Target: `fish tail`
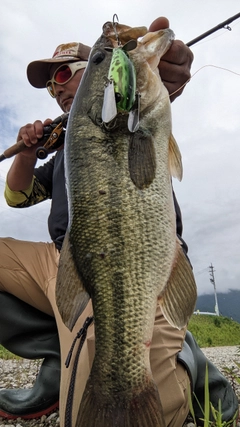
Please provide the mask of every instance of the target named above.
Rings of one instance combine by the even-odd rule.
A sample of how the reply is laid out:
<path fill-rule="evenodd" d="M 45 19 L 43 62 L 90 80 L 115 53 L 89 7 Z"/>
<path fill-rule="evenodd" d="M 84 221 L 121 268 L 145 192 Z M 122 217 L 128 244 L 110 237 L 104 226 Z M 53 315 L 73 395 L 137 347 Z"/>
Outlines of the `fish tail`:
<path fill-rule="evenodd" d="M 145 388 L 131 393 L 131 398 L 128 393 L 111 392 L 111 396 L 105 396 L 100 386 L 96 388 L 90 377 L 86 386 L 81 403 L 77 420 L 76 427 L 147 427 L 151 426 L 158 427 L 165 427 L 166 425 L 164 420 L 162 407 L 157 388 L 153 381 L 149 382 Z"/>

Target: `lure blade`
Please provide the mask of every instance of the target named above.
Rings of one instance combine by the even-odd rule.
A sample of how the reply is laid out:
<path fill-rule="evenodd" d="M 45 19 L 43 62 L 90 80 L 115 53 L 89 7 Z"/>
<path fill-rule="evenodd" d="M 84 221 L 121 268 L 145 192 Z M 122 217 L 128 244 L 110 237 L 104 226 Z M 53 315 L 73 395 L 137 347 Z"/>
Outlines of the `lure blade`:
<path fill-rule="evenodd" d="M 117 110 L 115 96 L 114 85 L 112 80 L 109 80 L 105 88 L 104 92 L 104 96 L 102 110 L 102 119 L 104 123 L 108 123 L 115 118 L 117 114 Z"/>
<path fill-rule="evenodd" d="M 136 102 L 133 107 L 131 111 L 129 112 L 128 121 L 128 128 L 131 133 L 133 133 L 137 131 L 139 127 L 139 123 L 140 107 L 140 95 L 138 94 L 136 94 Z"/>

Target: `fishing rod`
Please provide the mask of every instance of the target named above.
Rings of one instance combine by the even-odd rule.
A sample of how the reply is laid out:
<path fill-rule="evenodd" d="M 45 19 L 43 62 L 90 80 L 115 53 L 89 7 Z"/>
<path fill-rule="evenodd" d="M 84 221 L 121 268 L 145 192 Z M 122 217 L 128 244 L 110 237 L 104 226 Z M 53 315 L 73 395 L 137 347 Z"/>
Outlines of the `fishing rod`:
<path fill-rule="evenodd" d="M 229 18 L 225 21 L 221 23 L 204 33 L 187 43 L 185 44 L 189 47 L 203 39 L 220 29 L 224 28 L 230 31 L 231 31 L 231 28 L 228 24 L 232 23 L 235 20 L 239 18 L 240 18 L 240 13 L 237 13 L 237 14 Z"/>
<path fill-rule="evenodd" d="M 43 136 L 37 140 L 43 142 L 43 146 L 36 148 L 36 156 L 40 159 L 45 159 L 52 150 L 56 150 L 58 148 L 63 144 L 65 135 L 65 130 L 69 114 L 70 113 L 66 113 L 56 118 L 51 124 L 44 127 L 43 130 Z M 23 151 L 27 148 L 22 139 L 10 147 L 5 150 L 3 154 L 0 155 L 0 162 L 6 159 L 10 158 Z"/>

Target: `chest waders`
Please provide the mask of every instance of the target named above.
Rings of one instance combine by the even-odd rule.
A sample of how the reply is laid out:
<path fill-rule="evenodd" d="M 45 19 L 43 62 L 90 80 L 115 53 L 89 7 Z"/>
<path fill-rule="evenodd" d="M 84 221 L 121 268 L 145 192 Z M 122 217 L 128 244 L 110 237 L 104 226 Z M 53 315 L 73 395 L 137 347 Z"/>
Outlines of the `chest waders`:
<path fill-rule="evenodd" d="M 57 327 L 54 318 L 42 312 L 11 295 L 4 292 L 0 292 L 0 344 L 11 352 L 23 358 L 30 359 L 44 359 L 41 366 L 34 385 L 32 389 L 0 389 L 0 417 L 12 419 L 20 417 L 24 419 L 28 419 L 40 417 L 53 411 L 58 407 L 59 398 L 60 376 L 60 350 Z"/>
<path fill-rule="evenodd" d="M 178 354 L 177 358 L 178 362 L 183 364 L 188 373 L 191 382 L 192 400 L 195 417 L 198 425 L 203 425 L 204 413 L 205 383 L 206 365 L 208 365 L 208 377 L 209 399 L 214 408 L 218 411 L 219 409 L 219 401 L 221 401 L 221 405 L 222 421 L 228 423 L 238 418 L 238 399 L 230 383 L 225 377 L 210 360 L 208 360 L 197 344 L 192 334 L 188 331 L 187 331 L 182 351 Z M 210 419 L 213 423 L 214 418 L 210 410 Z"/>

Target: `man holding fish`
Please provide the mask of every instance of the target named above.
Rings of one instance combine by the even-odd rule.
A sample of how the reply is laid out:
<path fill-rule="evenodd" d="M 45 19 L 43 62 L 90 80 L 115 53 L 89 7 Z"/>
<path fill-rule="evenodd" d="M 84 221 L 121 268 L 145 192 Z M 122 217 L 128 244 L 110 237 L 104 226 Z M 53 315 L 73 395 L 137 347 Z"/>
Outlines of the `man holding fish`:
<path fill-rule="evenodd" d="M 27 207 L 49 198 L 53 200 L 49 220 L 49 230 L 53 243 L 22 242 L 7 238 L 0 239 L 0 304 L 1 308 L 0 343 L 13 352 L 23 357 L 45 359 L 33 390 L 0 390 L 0 415 L 9 418 L 34 418 L 55 409 L 58 398 L 58 386 L 60 366 L 59 346 L 53 316 L 56 320 L 61 346 L 61 372 L 60 415 L 61 425 L 67 427 L 70 413 L 73 426 L 94 425 L 97 415 L 90 421 L 92 411 L 102 398 L 109 373 L 106 368 L 114 357 L 118 347 L 127 350 L 120 346 L 126 332 L 119 329 L 114 352 L 103 340 L 102 345 L 108 354 L 99 368 L 107 372 L 92 406 L 88 407 L 88 403 L 79 409 L 81 399 L 86 393 L 85 386 L 88 380 L 94 357 L 94 325 L 89 321 L 86 340 L 83 345 L 79 360 L 72 408 L 68 392 L 77 349 L 73 349 L 73 356 L 66 369 L 65 362 L 74 339 L 87 318 L 91 319 L 93 312 L 89 296 L 94 300 L 95 291 L 81 290 L 81 301 L 77 305 L 78 297 L 71 289 L 71 284 L 78 280 L 77 264 L 70 269 L 72 262 L 71 250 L 79 251 L 74 242 L 65 237 L 68 225 L 68 209 L 64 170 L 64 151 L 62 146 L 48 163 L 37 168 L 35 151 L 43 134 L 43 127 L 52 122 L 48 118 L 44 123 L 40 121 L 21 127 L 17 140 L 23 140 L 28 148 L 16 156 L 7 176 L 5 195 L 8 205 L 15 207 Z M 177 251 L 186 272 L 186 289 L 190 290 L 189 303 L 185 309 L 172 311 L 165 297 L 165 287 L 162 294 L 156 293 L 160 298 L 161 307 L 157 307 L 152 337 L 144 334 L 144 346 L 150 349 L 150 363 L 154 382 L 157 386 L 160 398 L 154 396 L 153 405 L 159 405 L 159 414 L 153 409 L 153 417 L 145 420 L 141 418 L 141 401 L 142 392 L 133 394 L 134 404 L 130 401 L 130 424 L 119 408 L 112 407 L 110 401 L 106 404 L 106 412 L 115 413 L 113 420 L 99 418 L 98 427 L 129 425 L 143 426 L 180 427 L 188 414 L 188 388 L 191 383 L 193 389 L 198 382 L 197 366 L 189 367 L 200 361 L 204 367 L 205 359 L 190 334 L 183 347 L 187 321 L 195 304 L 194 281 L 188 261 L 184 254 L 188 249 L 181 238 L 182 228 L 180 209 L 174 196 L 174 219 L 175 227 L 174 248 L 177 233 Z M 51 59 L 36 61 L 29 64 L 27 72 L 30 83 L 37 88 L 47 87 L 51 96 L 56 99 L 63 112 L 69 112 L 88 61 L 90 48 L 80 43 L 70 43 L 58 47 Z M 181 41 L 173 41 L 159 63 L 160 76 L 173 101 L 182 91 L 182 86 L 190 78 L 190 68 L 193 58 L 191 51 Z M 228 403 L 225 410 L 223 399 L 222 405 L 225 418 L 229 420 L 236 410 L 236 402 L 230 386 L 212 365 L 213 376 L 218 376 L 225 392 L 219 390 L 219 398 L 228 392 Z M 137 167 L 134 163 L 130 175 L 137 188 L 136 197 L 142 194 L 144 189 L 150 185 L 156 172 L 139 178 Z M 181 177 L 180 157 L 173 139 L 171 145 L 175 156 L 171 163 L 172 170 Z M 159 17 L 150 27 L 151 33 L 168 26 L 168 20 Z M 94 50 L 91 57 L 94 64 L 100 64 L 105 58 L 98 50 L 94 57 Z M 117 400 L 122 401 L 118 393 L 124 389 L 124 385 L 118 386 L 118 375 L 112 383 L 116 386 Z M 99 257 L 104 263 L 109 256 L 104 244 Z M 92 260 L 90 248 L 82 267 Z M 103 314 L 109 324 L 113 322 L 108 316 L 109 307 Z M 111 39 L 111 31 L 105 26 L 105 37 Z M 101 199 L 106 196 L 105 188 L 98 190 Z M 89 115 L 94 114 L 94 101 L 89 106 Z M 139 143 L 140 135 L 137 130 L 134 145 Z M 69 225 L 75 221 L 71 210 Z M 123 399 L 123 412 L 129 401 Z M 62 288 L 68 279 L 69 283 L 68 290 Z M 61 271 L 57 273 L 61 253 Z M 72 299 L 66 308 L 68 293 Z M 149 386 L 149 395 L 156 393 Z M 86 282 L 88 271 L 81 279 Z M 97 310 L 94 314 L 96 330 Z M 118 227 L 117 237 L 123 232 Z M 133 49 L 132 58 L 137 62 Z M 112 220 L 105 228 L 112 227 Z M 120 370 L 112 371 L 113 377 Z M 98 382 L 99 372 L 93 384 Z M 57 302 L 55 295 L 57 279 Z M 123 261 L 119 251 L 119 262 Z M 136 359 L 139 354 L 135 346 Z M 80 235 L 82 244 L 85 236 Z M 87 199 L 92 191 L 88 190 Z M 139 413 L 139 421 L 135 420 Z M 150 317 L 156 312 L 151 311 Z M 90 282 L 95 282 L 90 276 Z M 144 412 L 148 409 L 145 405 Z"/>

